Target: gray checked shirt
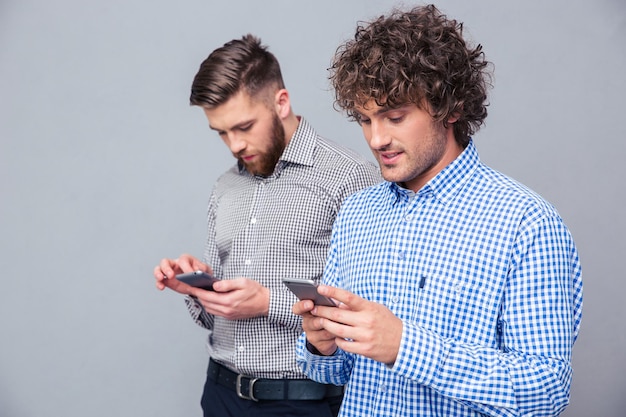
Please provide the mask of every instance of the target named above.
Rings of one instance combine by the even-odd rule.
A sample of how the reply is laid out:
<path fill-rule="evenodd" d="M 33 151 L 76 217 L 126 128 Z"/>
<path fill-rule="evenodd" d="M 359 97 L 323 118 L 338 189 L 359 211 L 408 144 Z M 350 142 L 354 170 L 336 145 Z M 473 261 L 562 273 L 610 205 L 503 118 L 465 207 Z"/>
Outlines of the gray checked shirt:
<path fill-rule="evenodd" d="M 258 281 L 270 290 L 269 316 L 241 320 L 229 320 L 206 313 L 198 302 L 190 297 L 186 299 L 190 313 L 196 322 L 209 330 L 207 344 L 210 357 L 238 373 L 261 378 L 282 378 L 299 379 L 306 378 L 295 363 L 295 343 L 302 330 L 300 317 L 293 314 L 290 308 L 298 300 L 281 282 L 284 277 L 319 281 L 322 276 L 331 236 L 332 225 L 343 201 L 349 195 L 382 180 L 377 166 L 356 153 L 319 136 L 302 117 L 297 129 L 279 161 L 272 176 L 266 177 L 251 176 L 243 167 L 236 165 L 222 175 L 215 184 L 208 207 L 208 232 L 203 261 L 211 266 L 217 278 L 228 279 L 244 277 Z"/>

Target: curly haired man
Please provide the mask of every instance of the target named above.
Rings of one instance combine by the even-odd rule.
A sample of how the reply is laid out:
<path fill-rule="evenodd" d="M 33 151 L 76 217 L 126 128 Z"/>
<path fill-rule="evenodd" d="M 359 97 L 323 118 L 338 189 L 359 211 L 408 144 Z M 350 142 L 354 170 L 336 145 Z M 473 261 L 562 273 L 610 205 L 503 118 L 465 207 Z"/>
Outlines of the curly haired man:
<path fill-rule="evenodd" d="M 292 310 L 303 317 L 303 333 L 297 343 L 297 360 L 305 373 L 315 381 L 347 386 L 339 416 L 557 416 L 568 404 L 572 373 L 571 356 L 582 318 L 582 279 L 578 253 L 571 235 L 554 207 L 530 189 L 481 163 L 472 138 L 487 117 L 487 90 L 490 85 L 489 65 L 480 46 L 472 46 L 463 38 L 463 25 L 441 13 L 434 5 L 398 11 L 357 27 L 355 37 L 339 47 L 330 70 L 338 107 L 359 123 L 386 181 L 348 197 L 333 227 L 330 251 L 319 292 L 338 301 L 338 307 L 314 306 L 311 301 L 299 301 Z"/>

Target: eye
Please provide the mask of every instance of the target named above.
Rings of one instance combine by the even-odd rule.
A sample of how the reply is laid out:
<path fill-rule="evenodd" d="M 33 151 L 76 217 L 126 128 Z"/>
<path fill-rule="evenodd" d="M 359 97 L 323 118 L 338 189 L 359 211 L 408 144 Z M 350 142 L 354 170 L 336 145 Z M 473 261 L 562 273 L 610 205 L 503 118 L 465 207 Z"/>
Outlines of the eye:
<path fill-rule="evenodd" d="M 253 126 L 253 123 L 249 123 L 247 124 L 241 125 L 237 127 L 238 130 L 242 132 L 246 132 L 250 130 Z"/>
<path fill-rule="evenodd" d="M 391 123 L 396 124 L 400 123 L 404 120 L 404 116 L 401 116 L 397 117 L 389 117 L 388 119 Z"/>

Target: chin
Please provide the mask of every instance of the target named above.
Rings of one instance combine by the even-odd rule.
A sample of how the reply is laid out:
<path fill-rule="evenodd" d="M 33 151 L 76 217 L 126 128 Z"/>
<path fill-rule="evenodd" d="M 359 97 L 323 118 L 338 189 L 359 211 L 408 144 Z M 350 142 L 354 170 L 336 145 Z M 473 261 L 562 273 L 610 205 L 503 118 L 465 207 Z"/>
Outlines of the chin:
<path fill-rule="evenodd" d="M 386 165 L 381 165 L 380 168 L 382 177 L 387 181 L 392 182 L 401 182 L 405 179 L 404 178 L 396 173 L 393 172 L 393 168 L 385 166 Z"/>

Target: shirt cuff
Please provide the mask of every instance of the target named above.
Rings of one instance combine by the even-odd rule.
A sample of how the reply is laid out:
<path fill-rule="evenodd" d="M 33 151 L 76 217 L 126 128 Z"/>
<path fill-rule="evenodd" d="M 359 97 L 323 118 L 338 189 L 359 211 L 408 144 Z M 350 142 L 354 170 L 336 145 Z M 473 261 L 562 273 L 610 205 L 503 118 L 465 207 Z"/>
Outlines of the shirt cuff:
<path fill-rule="evenodd" d="M 426 331 L 419 326 L 410 324 L 404 321 L 402 337 L 399 351 L 395 362 L 392 368 L 395 372 L 407 378 L 424 385 L 431 385 L 439 372 L 443 362 L 445 362 L 448 353 L 445 345 L 439 337 Z"/>
<path fill-rule="evenodd" d="M 298 300 L 292 293 L 285 288 L 285 290 L 270 290 L 270 294 L 268 318 L 269 322 L 278 323 L 286 327 L 300 331 L 302 330 L 302 318 L 292 312 L 292 307 Z"/>
<path fill-rule="evenodd" d="M 188 310 L 193 320 L 200 326 L 207 329 L 212 329 L 213 319 L 204 309 L 200 302 L 195 297 L 191 296 L 186 296 L 184 301 L 185 301 Z"/>

